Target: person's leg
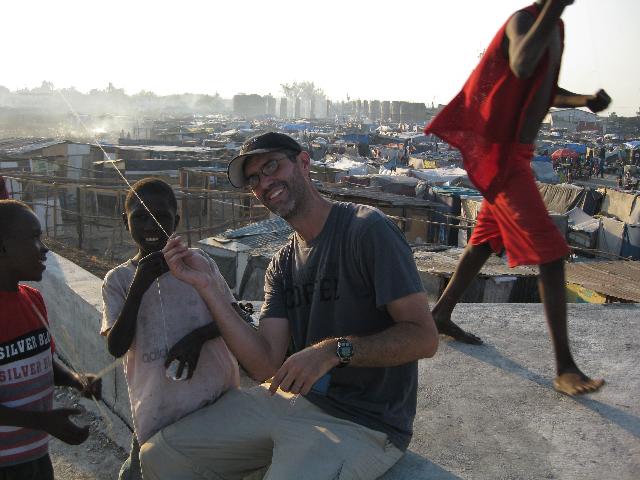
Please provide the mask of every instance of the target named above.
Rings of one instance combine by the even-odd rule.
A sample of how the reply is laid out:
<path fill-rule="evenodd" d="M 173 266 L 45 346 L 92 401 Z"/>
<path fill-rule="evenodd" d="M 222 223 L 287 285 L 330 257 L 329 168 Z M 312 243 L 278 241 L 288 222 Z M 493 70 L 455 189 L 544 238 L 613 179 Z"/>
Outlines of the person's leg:
<path fill-rule="evenodd" d="M 346 420 L 339 419 L 323 411 L 303 397 L 297 397 L 283 393 L 282 398 L 290 397 L 286 410 L 279 415 L 278 429 L 274 433 L 274 442 L 273 461 L 263 480 L 297 480 L 303 478 L 307 480 L 373 480 L 381 476 L 401 458 L 402 452 L 389 442 L 385 433 L 373 430 Z"/>
<path fill-rule="evenodd" d="M 493 251 L 488 242 L 477 245 L 468 244 L 457 266 L 455 271 L 441 296 L 433 308 L 432 313 L 435 322 L 439 333 L 450 336 L 457 340 L 471 344 L 482 344 L 481 339 L 475 335 L 464 331 L 451 320 L 452 313 L 456 305 L 466 290 L 475 278 Z"/>
<path fill-rule="evenodd" d="M 556 390 L 570 395 L 594 391 L 602 385 L 602 380 L 591 380 L 580 371 L 573 360 L 569 347 L 567 327 L 566 287 L 564 273 L 564 258 L 570 251 L 565 239 L 551 219 L 537 186 L 527 158 L 523 156 L 526 161 L 521 163 L 519 168 L 514 168 L 510 175 L 503 192 L 497 196 L 492 206 L 494 216 L 500 227 L 510 266 L 527 265 L 540 265 L 539 288 L 556 357 L 557 375 L 554 384 Z"/>
<path fill-rule="evenodd" d="M 140 448 L 135 433 L 132 433 L 132 438 L 129 457 L 126 460 L 121 467 L 119 474 L 118 480 L 142 480 L 142 475 L 140 466 L 139 455 Z"/>
<path fill-rule="evenodd" d="M 540 273 L 538 283 L 541 298 L 543 302 L 547 321 L 555 354 L 557 376 L 554 381 L 554 388 L 560 392 L 570 395 L 592 392 L 600 388 L 605 381 L 601 379 L 595 380 L 588 377 L 578 368 L 572 356 L 569 344 L 567 322 L 566 289 L 563 258 L 552 262 L 540 265 Z"/>
<path fill-rule="evenodd" d="M 192 480 L 205 478 L 239 480 L 270 463 L 273 449 L 271 435 L 274 419 L 269 407 L 269 400 L 271 396 L 266 388 L 257 387 L 247 390 L 231 390 L 214 403 L 191 414 L 159 432 L 141 446 L 140 459 L 144 480 Z"/>

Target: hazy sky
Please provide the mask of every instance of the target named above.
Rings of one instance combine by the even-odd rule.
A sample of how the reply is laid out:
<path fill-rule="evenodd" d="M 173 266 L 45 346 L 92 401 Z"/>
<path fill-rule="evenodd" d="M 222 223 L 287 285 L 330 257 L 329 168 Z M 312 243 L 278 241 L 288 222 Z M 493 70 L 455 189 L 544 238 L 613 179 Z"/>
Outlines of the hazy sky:
<path fill-rule="evenodd" d="M 74 86 L 81 91 L 105 87 L 109 81 L 133 94 L 143 89 L 163 93 L 218 93 L 227 98 L 238 92 L 281 95 L 280 83 L 312 80 L 336 101 L 347 98 L 448 102 L 461 87 L 478 60 L 478 56 L 511 12 L 529 3 L 525 0 L 343 0 L 339 1 L 271 0 L 166 1 L 162 0 L 56 1 L 4 0 L 0 9 L 3 20 L 0 36 L 4 58 L 0 84 L 12 89 L 37 86 L 45 79 L 60 87 Z M 566 45 L 560 83 L 567 89 L 588 94 L 603 86 L 614 99 L 610 110 L 622 115 L 632 115 L 640 109 L 640 27 L 640 0 L 578 0 L 565 11 Z"/>

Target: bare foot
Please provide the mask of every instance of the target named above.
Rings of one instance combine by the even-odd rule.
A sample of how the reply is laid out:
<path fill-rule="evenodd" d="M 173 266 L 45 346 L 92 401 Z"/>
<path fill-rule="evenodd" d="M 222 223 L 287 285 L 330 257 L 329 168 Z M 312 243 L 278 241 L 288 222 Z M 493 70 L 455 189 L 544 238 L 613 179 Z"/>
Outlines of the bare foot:
<path fill-rule="evenodd" d="M 594 392 L 598 390 L 604 383 L 604 379 L 591 379 L 579 371 L 577 372 L 566 372 L 561 374 L 555 378 L 553 383 L 556 391 L 566 394 L 570 396 Z"/>
<path fill-rule="evenodd" d="M 484 342 L 478 337 L 470 333 L 466 332 L 449 319 L 449 318 L 440 316 L 436 313 L 433 313 L 433 317 L 439 333 L 441 334 L 450 336 L 454 339 L 468 344 L 480 345 Z"/>

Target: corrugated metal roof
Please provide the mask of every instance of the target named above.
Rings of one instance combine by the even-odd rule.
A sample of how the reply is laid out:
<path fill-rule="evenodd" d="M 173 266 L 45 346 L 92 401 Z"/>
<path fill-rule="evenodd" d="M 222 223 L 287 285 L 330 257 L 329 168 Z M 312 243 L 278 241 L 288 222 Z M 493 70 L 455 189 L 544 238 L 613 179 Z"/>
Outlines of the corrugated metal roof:
<path fill-rule="evenodd" d="M 378 190 L 369 190 L 364 188 L 340 186 L 333 184 L 324 184 L 317 188 L 320 192 L 331 197 L 337 197 L 343 200 L 348 201 L 354 199 L 362 198 L 376 201 L 380 204 L 402 207 L 402 206 L 413 207 L 432 207 L 437 209 L 440 207 L 434 202 L 407 196 L 389 193 Z"/>
<path fill-rule="evenodd" d="M 605 262 L 595 261 L 591 262 L 570 263 L 566 265 L 566 281 L 583 286 L 585 288 L 610 297 L 635 302 L 640 302 L 640 261 L 609 261 Z"/>
<path fill-rule="evenodd" d="M 73 143 L 65 140 L 46 138 L 12 138 L 8 139 L 0 140 L 0 152 L 1 152 L 7 155 L 22 155 L 51 146 L 63 143 Z"/>
<path fill-rule="evenodd" d="M 441 275 L 447 277 L 451 276 L 458 265 L 460 258 L 465 249 L 457 248 L 453 248 L 443 251 L 431 251 L 418 247 L 414 247 L 414 257 L 419 270 Z M 479 274 L 480 276 L 489 277 L 511 276 L 513 277 L 536 276 L 538 273 L 537 267 L 524 266 L 513 268 L 509 268 L 505 260 L 492 254 L 485 264 Z"/>
<path fill-rule="evenodd" d="M 234 240 L 256 250 L 251 254 L 273 254 L 281 247 L 286 244 L 293 231 L 289 224 L 281 218 L 278 217 L 254 223 L 238 229 L 225 232 L 214 239 L 223 243 L 227 241 Z"/>

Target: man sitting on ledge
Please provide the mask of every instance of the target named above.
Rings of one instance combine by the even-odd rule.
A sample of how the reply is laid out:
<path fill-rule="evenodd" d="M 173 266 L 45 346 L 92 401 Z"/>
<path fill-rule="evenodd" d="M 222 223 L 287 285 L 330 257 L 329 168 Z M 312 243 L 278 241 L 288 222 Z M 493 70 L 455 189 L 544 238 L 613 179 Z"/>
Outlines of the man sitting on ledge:
<path fill-rule="evenodd" d="M 320 196 L 310 180 L 310 157 L 293 138 L 272 132 L 249 139 L 229 165 L 229 179 L 236 188 L 248 186 L 269 210 L 285 219 L 295 231 L 289 243 L 275 255 L 265 275 L 265 299 L 258 331 L 253 330 L 220 295 L 222 289 L 208 273 L 208 263 L 192 253 L 176 238 L 169 240 L 163 253 L 174 276 L 194 286 L 207 304 L 229 348 L 252 377 L 266 383 L 248 390 L 231 390 L 214 404 L 198 411 L 159 432 L 140 448 L 144 479 L 239 479 L 270 464 L 266 479 L 375 479 L 385 473 L 402 455 L 410 442 L 417 401 L 417 359 L 434 356 L 439 341 L 412 253 L 401 231 L 375 208 L 347 203 L 333 203 Z M 285 359 L 288 347 L 292 355 Z"/>

